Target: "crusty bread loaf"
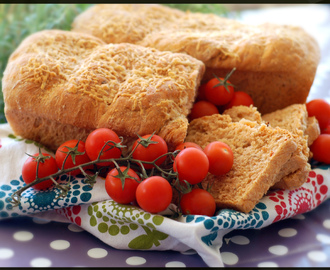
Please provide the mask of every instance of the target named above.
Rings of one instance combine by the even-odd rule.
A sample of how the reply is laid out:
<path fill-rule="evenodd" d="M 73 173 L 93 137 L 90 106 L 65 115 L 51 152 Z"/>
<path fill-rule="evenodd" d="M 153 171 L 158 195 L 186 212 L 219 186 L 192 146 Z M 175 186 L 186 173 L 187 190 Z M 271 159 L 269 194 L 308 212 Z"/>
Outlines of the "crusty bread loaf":
<path fill-rule="evenodd" d="M 10 58 L 3 77 L 3 89 L 6 117 L 14 132 L 22 137 L 35 140 L 54 150 L 63 142 L 70 139 L 85 140 L 89 132 L 100 127 L 110 127 L 128 142 L 140 135 L 149 134 L 155 131 L 166 140 L 170 148 L 184 141 L 188 125 L 187 116 L 193 104 L 205 68 L 202 62 L 186 54 L 159 51 L 153 48 L 149 48 L 127 43 L 115 44 L 107 44 L 98 38 L 90 35 L 68 31 L 46 30 L 27 37 L 13 53 Z"/>
<path fill-rule="evenodd" d="M 234 20 L 211 14 L 184 12 L 161 5 L 125 4 L 112 4 L 108 5 L 95 5 L 76 17 L 72 26 L 73 31 L 88 33 L 98 37 L 109 43 L 129 42 L 155 48 L 159 50 L 186 53 L 204 62 L 206 66 L 206 70 L 203 81 L 209 80 L 214 74 L 223 77 L 236 66 L 236 70 L 229 79 L 235 86 L 236 91 L 244 91 L 251 95 L 255 105 L 262 114 L 284 108 L 295 103 L 305 103 L 312 84 L 320 57 L 319 47 L 315 40 L 300 27 L 284 25 L 276 25 L 268 23 L 256 26 L 244 24 Z"/>
<path fill-rule="evenodd" d="M 252 210 L 257 203 L 278 180 L 278 175 L 281 169 L 288 161 L 297 148 L 295 141 L 291 133 L 283 129 L 267 127 L 267 125 L 258 123 L 244 119 L 238 122 L 233 122 L 229 115 L 213 114 L 215 115 L 198 118 L 192 121 L 189 126 L 186 141 L 194 142 L 204 147 L 210 142 L 219 140 L 224 142 L 230 146 L 234 155 L 234 163 L 232 169 L 227 174 L 220 176 L 215 176 L 209 173 L 202 184 L 205 188 L 208 184 L 212 184 L 210 192 L 214 196 L 217 207 L 235 209 L 247 213 Z"/>

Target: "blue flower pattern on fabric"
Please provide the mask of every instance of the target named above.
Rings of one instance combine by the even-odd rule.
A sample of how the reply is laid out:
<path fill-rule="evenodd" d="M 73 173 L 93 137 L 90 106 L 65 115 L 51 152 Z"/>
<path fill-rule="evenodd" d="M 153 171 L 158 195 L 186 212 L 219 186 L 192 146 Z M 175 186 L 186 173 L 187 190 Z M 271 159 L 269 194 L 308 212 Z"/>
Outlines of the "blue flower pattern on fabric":
<path fill-rule="evenodd" d="M 187 223 L 198 223 L 203 222 L 204 227 L 206 231 L 204 235 L 200 238 L 207 246 L 211 246 L 213 241 L 217 238 L 218 232 L 222 229 L 241 229 L 260 228 L 269 218 L 269 213 L 267 212 L 267 208 L 265 204 L 260 201 L 251 212 L 247 214 L 236 211 L 235 210 L 225 209 L 219 212 L 217 216 L 210 217 L 189 215 L 185 216 Z"/>
<path fill-rule="evenodd" d="M 60 192 L 57 188 L 52 188 L 42 191 L 38 191 L 30 188 L 23 192 L 21 202 L 17 207 L 13 207 L 11 200 L 11 195 L 16 191 L 26 185 L 21 176 L 18 180 L 11 180 L 10 183 L 0 186 L 0 218 L 15 217 L 24 214 L 29 214 L 65 207 L 79 203 L 85 203 L 90 201 L 92 197 L 91 191 L 92 187 L 84 182 L 84 179 L 78 175 L 76 179 L 71 176 L 70 183 L 70 189 L 65 198 L 59 198 Z M 59 184 L 63 185 L 68 183 L 69 179 L 69 175 L 62 175 L 59 180 Z"/>

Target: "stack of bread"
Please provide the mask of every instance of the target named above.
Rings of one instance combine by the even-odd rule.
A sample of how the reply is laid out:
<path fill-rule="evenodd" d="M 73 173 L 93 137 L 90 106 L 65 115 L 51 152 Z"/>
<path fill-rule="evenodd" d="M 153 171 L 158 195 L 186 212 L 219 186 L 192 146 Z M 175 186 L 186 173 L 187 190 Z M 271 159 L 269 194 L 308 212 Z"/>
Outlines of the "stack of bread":
<path fill-rule="evenodd" d="M 54 150 L 65 141 L 72 139 L 84 140 L 92 130 L 102 127 L 112 128 L 128 145 L 138 136 L 154 132 L 164 138 L 172 150 L 182 141 L 192 141 L 204 146 L 212 140 L 220 140 L 228 143 L 234 152 L 235 162 L 232 171 L 222 177 L 208 176 L 203 183 L 213 182 L 212 191 L 219 208 L 228 207 L 245 212 L 249 212 L 270 188 L 295 188 L 305 183 L 310 166 L 308 162 L 311 155 L 308 147 L 319 134 L 318 124 L 315 118 L 309 118 L 304 105 L 314 78 L 320 55 L 318 46 L 314 39 L 299 27 L 266 24 L 258 26 L 245 25 L 233 20 L 210 14 L 184 12 L 159 5 L 129 4 L 112 4 L 108 5 L 96 5 L 79 15 L 74 21 L 72 31 L 46 30 L 27 37 L 11 55 L 3 77 L 3 90 L 6 117 L 16 135 L 37 141 Z M 189 124 L 187 118 L 195 100 L 200 84 L 210 79 L 215 74 L 222 77 L 235 67 L 236 69 L 231 78 L 236 90 L 247 92 L 253 99 L 255 107 L 236 107 L 222 114 L 196 119 Z"/>
<path fill-rule="evenodd" d="M 255 107 L 237 106 L 225 111 L 222 115 L 218 114 L 203 117 L 193 120 L 189 126 L 186 141 L 193 142 L 205 147 L 210 142 L 219 140 L 224 142 L 230 146 L 234 155 L 234 163 L 230 172 L 221 176 L 208 175 L 202 184 L 206 187 L 211 186 L 211 193 L 215 199 L 218 207 L 235 209 L 246 213 L 252 210 L 259 200 L 271 189 L 279 188 L 284 189 L 296 189 L 306 182 L 310 169 L 309 159 L 311 155 L 308 146 L 316 139 L 320 132 L 316 118 L 308 116 L 305 104 L 295 104 L 286 108 L 261 116 Z"/>

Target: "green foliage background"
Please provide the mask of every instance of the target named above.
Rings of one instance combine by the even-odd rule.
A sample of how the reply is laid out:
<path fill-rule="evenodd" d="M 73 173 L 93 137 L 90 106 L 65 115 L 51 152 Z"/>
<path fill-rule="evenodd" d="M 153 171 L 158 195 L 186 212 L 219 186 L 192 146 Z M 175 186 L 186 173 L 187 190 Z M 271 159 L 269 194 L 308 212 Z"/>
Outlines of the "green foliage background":
<path fill-rule="evenodd" d="M 93 4 L 0 4 L 0 87 L 0 123 L 5 123 L 6 121 L 4 114 L 4 106 L 2 92 L 2 77 L 10 54 L 16 49 L 23 39 L 32 33 L 46 29 L 55 29 L 70 30 L 74 18 Z M 171 7 L 183 10 L 190 10 L 193 12 L 215 13 L 221 15 L 226 15 L 226 10 L 223 5 L 219 4 L 165 4 Z"/>

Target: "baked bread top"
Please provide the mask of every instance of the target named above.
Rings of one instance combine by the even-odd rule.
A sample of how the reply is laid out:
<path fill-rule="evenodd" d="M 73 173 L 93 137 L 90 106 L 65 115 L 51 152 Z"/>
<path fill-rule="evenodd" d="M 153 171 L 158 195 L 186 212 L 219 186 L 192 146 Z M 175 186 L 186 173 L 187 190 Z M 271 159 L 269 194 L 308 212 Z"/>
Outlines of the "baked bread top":
<path fill-rule="evenodd" d="M 23 137 L 39 141 L 51 149 L 55 149 L 67 139 L 84 139 L 91 130 L 101 127 L 107 127 L 112 129 L 127 140 L 156 131 L 172 147 L 183 141 L 186 135 L 188 123 L 186 118 L 191 108 L 202 76 L 205 69 L 202 62 L 186 54 L 172 53 L 127 43 L 115 44 L 107 44 L 95 37 L 89 35 L 74 32 L 55 30 L 45 30 L 27 37 L 13 53 L 10 58 L 3 77 L 3 88 L 6 118 L 16 134 Z"/>
<path fill-rule="evenodd" d="M 283 129 L 266 127 L 268 126 L 244 119 L 238 122 L 233 122 L 229 115 L 213 114 L 215 115 L 201 117 L 192 121 L 189 126 L 186 141 L 197 143 L 203 148 L 209 143 L 215 141 L 221 141 L 229 145 L 233 152 L 234 156 L 234 163 L 232 168 L 226 175 L 216 176 L 209 174 L 202 182 L 202 186 L 212 185 L 210 191 L 214 198 L 218 207 L 234 209 L 247 213 L 252 210 L 257 203 L 278 180 L 278 175 L 283 165 L 287 163 L 296 149 L 297 146 L 291 133 Z"/>
<path fill-rule="evenodd" d="M 237 21 L 212 14 L 186 12 L 160 5 L 128 4 L 114 4 L 106 5 L 102 4 L 91 7 L 75 18 L 72 27 L 72 31 L 87 33 L 94 35 L 109 43 L 129 42 L 149 47 L 153 47 L 159 50 L 186 53 L 204 62 L 206 69 L 203 81 L 213 78 L 213 74 L 223 77 L 235 67 L 236 71 L 232 75 L 230 80 L 235 86 L 235 91 L 244 91 L 251 95 L 257 108 L 262 114 L 274 111 L 295 103 L 305 103 L 307 97 L 312 84 L 320 57 L 319 47 L 315 40 L 300 27 L 270 24 L 254 25 L 243 24 Z"/>

